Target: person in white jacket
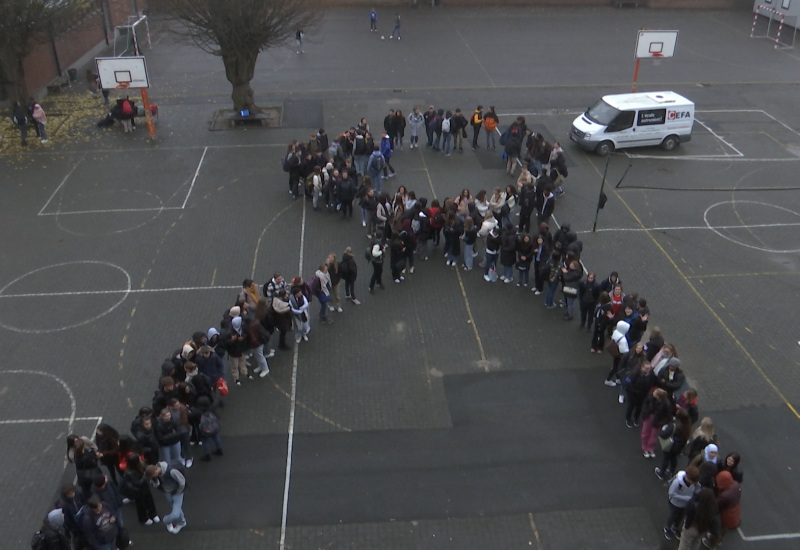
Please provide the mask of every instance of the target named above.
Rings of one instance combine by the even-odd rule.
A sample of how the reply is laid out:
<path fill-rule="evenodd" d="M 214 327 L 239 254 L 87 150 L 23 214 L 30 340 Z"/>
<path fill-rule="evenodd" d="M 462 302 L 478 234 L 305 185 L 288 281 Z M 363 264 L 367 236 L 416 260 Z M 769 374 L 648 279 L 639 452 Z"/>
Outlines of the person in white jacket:
<path fill-rule="evenodd" d="M 604 383 L 609 386 L 615 386 L 619 383 L 618 376 L 618 369 L 622 356 L 629 352 L 629 347 L 626 336 L 630 328 L 630 324 L 624 321 L 619 321 L 616 326 L 611 338 L 612 342 L 616 344 L 618 348 L 618 352 L 616 355 L 612 354 L 613 360 L 613 364 Z"/>
<path fill-rule="evenodd" d="M 664 530 L 664 535 L 667 540 L 674 538 L 681 538 L 680 527 L 682 523 L 685 510 L 691 500 L 700 489 L 698 482 L 699 478 L 699 471 L 697 467 L 693 466 L 689 466 L 684 470 L 678 472 L 669 485 L 668 494 L 668 501 L 670 512 Z"/>

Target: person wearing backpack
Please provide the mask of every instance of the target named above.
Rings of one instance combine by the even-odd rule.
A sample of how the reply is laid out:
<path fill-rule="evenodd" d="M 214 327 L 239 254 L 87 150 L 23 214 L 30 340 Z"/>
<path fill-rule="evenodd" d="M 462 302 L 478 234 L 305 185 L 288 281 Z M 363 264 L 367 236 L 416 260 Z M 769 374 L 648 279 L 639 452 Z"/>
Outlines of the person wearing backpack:
<path fill-rule="evenodd" d="M 43 520 L 42 525 L 32 538 L 31 545 L 31 550 L 70 550 L 71 546 L 68 537 L 64 528 L 65 520 L 65 516 L 61 509 L 55 508 L 47 514 Z"/>
<path fill-rule="evenodd" d="M 186 477 L 182 468 L 178 462 L 170 462 L 162 461 L 154 465 L 146 466 L 145 475 L 152 485 L 163 492 L 171 510 L 169 514 L 163 517 L 163 522 L 170 534 L 178 534 L 187 524 L 182 508 L 186 486 Z"/>
<path fill-rule="evenodd" d="M 470 119 L 470 125 L 472 126 L 473 132 L 472 148 L 474 150 L 479 148 L 478 142 L 478 138 L 480 130 L 483 124 L 483 113 L 482 115 L 483 105 L 478 105 L 472 115 Z"/>
<path fill-rule="evenodd" d="M 491 150 L 495 150 L 496 144 L 495 136 L 497 128 L 499 124 L 499 119 L 495 111 L 495 106 L 490 106 L 488 112 L 483 115 L 483 125 L 486 131 L 486 146 L 488 150 L 491 145 Z"/>
<path fill-rule="evenodd" d="M 451 131 L 453 135 L 454 143 L 454 150 L 457 150 L 463 154 L 463 139 L 467 137 L 466 129 L 468 122 L 462 113 L 460 108 L 456 108 L 453 118 L 451 121 Z"/>
<path fill-rule="evenodd" d="M 392 136 L 386 132 L 382 137 L 380 144 L 380 151 L 384 158 L 385 164 L 383 171 L 384 177 L 390 178 L 395 177 L 396 173 L 390 162 L 393 153 Z"/>
<path fill-rule="evenodd" d="M 195 405 L 196 409 L 200 412 L 199 433 L 203 456 L 200 460 L 207 462 L 212 460 L 211 454 L 212 454 L 210 442 L 213 442 L 216 449 L 213 454 L 220 456 L 224 455 L 222 443 L 219 433 L 220 429 L 220 422 L 216 407 L 208 396 L 203 395 L 197 398 Z"/>
<path fill-rule="evenodd" d="M 445 156 L 450 156 L 453 146 L 453 113 L 448 110 L 444 115 L 441 121 L 441 134 L 442 140 L 441 145 L 441 149 Z"/>
<path fill-rule="evenodd" d="M 699 476 L 698 468 L 694 466 L 690 466 L 683 470 L 678 472 L 669 484 L 668 493 L 668 503 L 670 512 L 663 531 L 666 539 L 670 541 L 673 537 L 679 539 L 681 536 L 681 528 L 685 511 L 687 506 L 700 488 L 698 484 Z"/>
<path fill-rule="evenodd" d="M 366 165 L 366 172 L 370 178 L 374 189 L 376 193 L 380 194 L 382 189 L 383 171 L 386 166 L 386 162 L 385 158 L 381 152 L 379 145 L 375 145 Z"/>
<path fill-rule="evenodd" d="M 655 468 L 655 474 L 659 479 L 664 480 L 669 479 L 675 470 L 677 463 L 677 459 L 688 442 L 691 435 L 691 422 L 688 414 L 685 409 L 678 409 L 672 421 L 663 425 L 658 435 L 659 442 L 663 453 L 661 466 Z"/>

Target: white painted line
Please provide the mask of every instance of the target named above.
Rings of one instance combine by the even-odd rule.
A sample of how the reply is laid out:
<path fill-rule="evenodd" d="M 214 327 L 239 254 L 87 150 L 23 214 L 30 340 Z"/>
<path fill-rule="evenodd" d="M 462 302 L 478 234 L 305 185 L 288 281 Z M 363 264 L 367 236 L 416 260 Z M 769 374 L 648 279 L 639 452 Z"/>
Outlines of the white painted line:
<path fill-rule="evenodd" d="M 190 186 L 189 190 L 181 207 L 182 209 L 185 208 L 191 194 L 196 181 L 200 170 L 209 147 L 204 147 L 202 155 L 197 167 Z"/>
<path fill-rule="evenodd" d="M 77 417 L 73 418 L 67 417 L 60 417 L 62 418 L 33 419 L 4 420 L 0 421 L 0 425 L 34 424 L 49 423 L 72 422 L 87 421 L 92 420 L 96 421 L 103 417 Z"/>
<path fill-rule="evenodd" d="M 8 283 L 0 289 L 0 296 L 3 296 L 6 290 L 26 277 L 43 271 L 49 269 L 78 264 L 91 265 L 100 265 L 113 268 L 124 274 L 126 281 L 126 288 L 120 292 L 124 295 L 115 303 L 110 307 L 95 316 L 73 324 L 49 329 L 23 329 L 6 323 L 0 320 L 0 326 L 16 332 L 32 334 L 41 334 L 62 331 L 86 325 L 110 313 L 125 301 L 131 289 L 131 281 L 130 274 L 121 267 L 109 262 L 101 261 L 84 260 L 82 261 L 64 262 L 42 267 L 28 272 L 20 276 Z"/>
<path fill-rule="evenodd" d="M 720 141 L 731 149 L 736 152 L 737 156 L 744 157 L 744 154 L 737 149 L 730 143 L 721 136 L 715 132 L 706 124 L 699 119 L 695 117 L 695 121 L 706 129 L 710 133 Z"/>
<path fill-rule="evenodd" d="M 299 355 L 299 344 L 295 344 L 293 356 L 291 392 L 288 431 L 287 452 L 287 460 L 286 465 L 281 524 L 279 547 L 280 550 L 286 550 L 286 536 L 288 513 L 288 503 L 292 463 L 294 431 L 295 421 L 298 363 Z M 299 257 L 298 274 L 303 272 L 304 239 L 306 223 L 306 201 L 303 200 L 303 213 L 302 213 Z"/>
<path fill-rule="evenodd" d="M 119 209 L 100 209 L 96 210 L 68 211 L 66 212 L 62 211 L 56 212 L 40 213 L 39 216 L 55 216 L 78 215 L 101 213 L 114 213 L 137 212 L 150 212 L 157 211 L 159 212 L 167 210 L 182 210 L 182 207 L 160 207 L 156 208 L 141 208 Z"/>
<path fill-rule="evenodd" d="M 763 541 L 772 540 L 776 540 L 793 539 L 800 538 L 800 533 L 789 533 L 777 534 L 754 536 L 746 536 L 743 532 L 740 527 L 736 527 L 741 539 L 747 542 Z"/>
<path fill-rule="evenodd" d="M 68 179 L 79 165 L 80 165 L 84 157 L 81 157 L 73 166 L 65 176 L 57 187 L 53 192 L 41 209 L 38 214 L 41 216 L 43 212 L 47 207 L 59 191 L 65 184 Z"/>
<path fill-rule="evenodd" d="M 64 380 L 57 376 L 47 372 L 41 371 L 26 370 L 22 369 L 18 369 L 16 370 L 6 370 L 0 371 L 0 374 L 4 375 L 13 374 L 22 374 L 42 376 L 55 380 L 64 390 L 69 400 L 70 408 L 69 416 L 65 419 L 68 424 L 68 430 L 71 434 L 76 417 L 76 401 L 73 393 L 69 385 Z"/>
<path fill-rule="evenodd" d="M 782 227 L 793 227 L 800 226 L 800 222 L 794 223 L 753 224 L 745 225 L 734 225 L 716 226 L 710 227 L 706 225 L 702 226 L 668 226 L 656 227 L 634 228 L 612 228 L 598 229 L 594 232 L 634 232 L 657 231 L 697 230 L 730 229 L 744 229 L 759 228 Z M 591 233 L 590 229 L 582 232 L 585 233 Z"/>
<path fill-rule="evenodd" d="M 75 291 L 12 294 L 5 294 L 0 291 L 0 299 L 7 298 L 49 297 L 68 296 L 99 295 L 114 294 L 161 293 L 166 292 L 223 290 L 241 289 L 241 285 L 231 285 L 229 286 L 209 286 L 185 287 L 163 288 L 141 289 L 130 289 Z"/>

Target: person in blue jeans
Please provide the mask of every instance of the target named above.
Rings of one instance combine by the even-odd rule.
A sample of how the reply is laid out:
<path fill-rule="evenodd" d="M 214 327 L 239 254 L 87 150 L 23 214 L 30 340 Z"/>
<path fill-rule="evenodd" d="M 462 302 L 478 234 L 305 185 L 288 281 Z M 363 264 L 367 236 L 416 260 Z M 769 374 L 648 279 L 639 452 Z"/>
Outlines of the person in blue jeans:
<path fill-rule="evenodd" d="M 529 282 L 530 270 L 534 252 L 534 245 L 529 234 L 525 233 L 522 236 L 518 245 L 518 260 L 517 262 L 518 278 L 517 286 L 529 287 Z"/>
<path fill-rule="evenodd" d="M 549 262 L 548 263 L 548 274 L 546 280 L 547 288 L 545 298 L 545 306 L 550 309 L 555 308 L 554 300 L 554 296 L 560 281 L 561 255 L 559 251 L 553 251 Z"/>
<path fill-rule="evenodd" d="M 163 522 L 170 534 L 178 534 L 187 524 L 182 508 L 186 483 L 186 478 L 177 466 L 162 461 L 154 465 L 146 466 L 145 475 L 153 486 L 161 490 L 170 506 L 170 513 L 163 517 Z"/>
<path fill-rule="evenodd" d="M 505 223 L 503 230 L 500 252 L 500 263 L 503 267 L 503 274 L 500 278 L 503 282 L 508 284 L 513 282 L 513 272 L 517 259 L 517 248 L 518 238 L 515 227 L 510 223 Z"/>
<path fill-rule="evenodd" d="M 472 270 L 474 263 L 474 249 L 477 238 L 478 230 L 475 226 L 474 221 L 472 217 L 467 217 L 464 222 L 464 231 L 462 237 L 464 248 L 463 256 L 464 270 Z"/>
<path fill-rule="evenodd" d="M 489 275 L 491 271 L 495 270 L 501 244 L 501 239 L 496 226 L 491 229 L 486 238 L 485 267 L 484 279 L 488 282 L 492 281 Z"/>
<path fill-rule="evenodd" d="M 453 146 L 453 137 L 452 130 L 453 120 L 452 122 L 453 114 L 449 109 L 445 114 L 442 120 L 441 133 L 442 138 L 441 149 L 445 156 L 450 156 Z"/>

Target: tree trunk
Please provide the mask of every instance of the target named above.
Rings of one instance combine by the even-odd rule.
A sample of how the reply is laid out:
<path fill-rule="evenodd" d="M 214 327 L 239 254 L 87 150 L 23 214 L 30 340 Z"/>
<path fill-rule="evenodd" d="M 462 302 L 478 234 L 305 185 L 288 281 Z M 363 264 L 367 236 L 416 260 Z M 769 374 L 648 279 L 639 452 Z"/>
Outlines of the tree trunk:
<path fill-rule="evenodd" d="M 18 56 L 11 52 L 7 52 L 0 61 L 0 84 L 6 91 L 7 99 L 11 101 L 20 101 L 21 104 L 26 104 L 29 96 L 25 80 L 23 64 L 24 56 Z"/>
<path fill-rule="evenodd" d="M 234 110 L 239 111 L 246 109 L 253 113 L 258 113 L 262 110 L 254 103 L 254 93 L 250 85 L 254 75 L 254 71 L 259 51 L 257 47 L 250 51 L 222 51 L 222 58 L 227 78 L 232 85 L 232 97 Z"/>

